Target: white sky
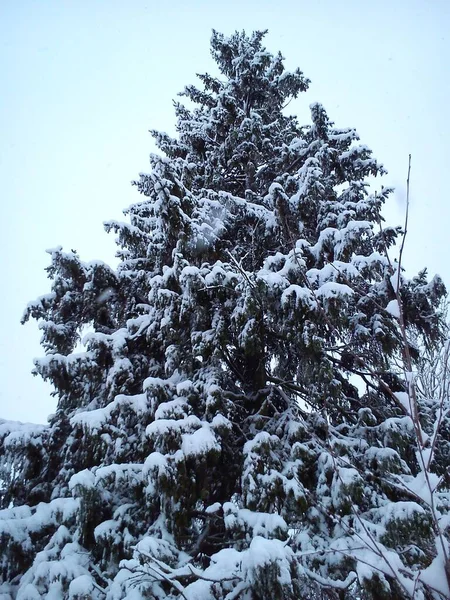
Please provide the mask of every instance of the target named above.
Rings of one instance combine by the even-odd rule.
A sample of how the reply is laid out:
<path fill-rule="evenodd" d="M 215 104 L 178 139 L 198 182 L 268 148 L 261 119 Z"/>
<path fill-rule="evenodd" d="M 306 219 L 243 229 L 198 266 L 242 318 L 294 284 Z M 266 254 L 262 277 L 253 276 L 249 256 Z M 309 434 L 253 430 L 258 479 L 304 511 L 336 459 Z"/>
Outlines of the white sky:
<path fill-rule="evenodd" d="M 33 357 L 41 355 L 37 326 L 18 324 L 26 303 L 50 290 L 44 270 L 49 261 L 45 249 L 59 245 L 79 251 L 83 260 L 100 259 L 113 262 L 114 250 L 113 236 L 103 232 L 102 221 L 121 217 L 121 210 L 140 197 L 129 182 L 141 171 L 148 171 L 148 153 L 153 150 L 148 130 L 152 128 L 173 132 L 174 119 L 171 101 L 185 84 L 195 83 L 195 73 L 213 69 L 208 45 L 212 27 L 228 35 L 237 30 L 270 29 L 265 43 L 270 51 L 284 53 L 288 68 L 300 67 L 312 81 L 309 91 L 289 107 L 307 123 L 307 106 L 318 99 L 338 126 L 353 126 L 390 172 L 383 183 L 398 188 L 386 214 L 393 225 L 403 221 L 408 153 L 412 154 L 410 233 L 407 240 L 406 263 L 410 274 L 427 265 L 431 273 L 439 272 L 450 287 L 448 178 L 450 151 L 450 129 L 447 111 L 450 105 L 450 0 L 379 0 L 370 3 L 362 0 L 260 0 L 216 2 L 209 1 L 113 0 L 4 0 L 0 2 L 0 196 L 2 220 L 0 254 L 3 277 L 0 289 L 0 417 L 43 423 L 56 406 L 49 387 L 30 374 Z"/>

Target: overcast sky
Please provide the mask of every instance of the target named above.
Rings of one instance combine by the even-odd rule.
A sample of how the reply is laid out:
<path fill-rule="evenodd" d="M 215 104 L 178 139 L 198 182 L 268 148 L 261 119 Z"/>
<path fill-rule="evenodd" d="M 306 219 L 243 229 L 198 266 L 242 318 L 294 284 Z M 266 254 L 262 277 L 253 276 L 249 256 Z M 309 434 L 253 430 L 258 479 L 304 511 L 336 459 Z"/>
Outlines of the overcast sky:
<path fill-rule="evenodd" d="M 289 107 L 306 123 L 309 103 L 320 100 L 338 126 L 354 126 L 389 172 L 383 183 L 398 188 L 386 214 L 392 225 L 403 221 L 408 153 L 412 154 L 410 233 L 406 245 L 406 264 L 409 275 L 426 266 L 443 277 L 450 287 L 448 162 L 450 157 L 450 131 L 448 111 L 450 104 L 450 0 L 341 0 L 213 1 L 109 0 L 0 0 L 0 198 L 2 213 L 0 248 L 2 275 L 0 291 L 0 417 L 41 423 L 56 408 L 49 387 L 31 375 L 33 357 L 42 354 L 36 324 L 19 325 L 25 303 L 50 290 L 44 270 L 49 261 L 45 249 L 61 244 L 68 249 L 76 249 L 84 260 L 114 261 L 114 236 L 103 232 L 102 221 L 121 217 L 121 210 L 139 198 L 129 182 L 140 172 L 148 170 L 148 153 L 153 150 L 148 130 L 154 128 L 174 132 L 172 100 L 185 84 L 195 82 L 195 73 L 212 70 L 209 45 L 212 27 L 229 35 L 236 30 L 270 29 L 265 44 L 272 52 L 283 51 L 288 69 L 299 66 L 312 81 L 309 91 Z"/>

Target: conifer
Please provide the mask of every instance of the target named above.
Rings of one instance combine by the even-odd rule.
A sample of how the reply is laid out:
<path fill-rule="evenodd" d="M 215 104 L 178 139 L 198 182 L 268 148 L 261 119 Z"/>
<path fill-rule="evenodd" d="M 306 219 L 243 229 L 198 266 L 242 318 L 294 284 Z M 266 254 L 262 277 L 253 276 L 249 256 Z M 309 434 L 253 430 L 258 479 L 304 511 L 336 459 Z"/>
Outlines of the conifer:
<path fill-rule="evenodd" d="M 187 86 L 181 94 L 188 101 L 176 103 L 177 137 L 153 131 L 160 154 L 151 156 L 151 171 L 134 182 L 143 199 L 126 209 L 127 222 L 109 220 L 104 226 L 117 234 L 119 265 L 116 270 L 99 261 L 84 263 L 74 251 L 50 250 L 51 292 L 28 305 L 23 320 L 38 319 L 46 356 L 35 362 L 35 372 L 53 385 L 58 404 L 46 427 L 0 421 L 0 531 L 1 599 L 101 599 L 277 600 L 327 598 L 446 598 L 447 523 L 450 501 L 445 484 L 447 460 L 440 447 L 448 447 L 448 396 L 416 392 L 414 375 L 404 361 L 406 351 L 415 370 L 424 365 L 423 348 L 435 358 L 427 365 L 446 365 L 446 354 L 438 355 L 446 332 L 440 307 L 446 288 L 437 276 L 429 282 L 424 271 L 410 281 L 389 255 L 402 230 L 385 225 L 381 211 L 392 189 L 371 190 L 370 181 L 386 173 L 352 128 L 336 128 L 320 103 L 311 105 L 311 124 L 302 126 L 284 110 L 291 99 L 306 91 L 309 83 L 300 70 L 286 72 L 281 54 L 273 55 L 263 47 L 264 32 L 226 36 L 213 31 L 211 46 L 219 75 L 200 74 L 200 87 Z M 82 351 L 74 351 L 86 330 Z"/>

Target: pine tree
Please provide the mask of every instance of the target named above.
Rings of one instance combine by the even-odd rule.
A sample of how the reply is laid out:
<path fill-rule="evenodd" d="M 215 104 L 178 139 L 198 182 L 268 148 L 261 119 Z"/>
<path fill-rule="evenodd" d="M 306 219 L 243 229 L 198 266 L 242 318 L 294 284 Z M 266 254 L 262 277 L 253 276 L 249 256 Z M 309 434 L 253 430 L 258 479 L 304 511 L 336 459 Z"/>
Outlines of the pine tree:
<path fill-rule="evenodd" d="M 392 190 L 370 191 L 368 180 L 386 173 L 352 128 L 336 129 L 320 104 L 311 105 L 311 124 L 303 127 L 283 110 L 289 101 L 306 91 L 309 82 L 300 71 L 286 72 L 281 54 L 271 55 L 261 43 L 266 32 L 226 36 L 213 31 L 212 54 L 221 75 L 200 75 L 201 88 L 186 86 L 187 105 L 176 103 L 177 137 L 152 132 L 162 155 L 151 155 L 151 172 L 134 182 L 143 199 L 126 210 L 128 222 L 106 222 L 106 230 L 116 232 L 120 264 L 116 270 L 101 262 L 83 263 L 75 252 L 50 249 L 52 291 L 29 305 L 23 317 L 39 319 L 46 356 L 36 361 L 35 372 L 53 384 L 59 405 L 46 427 L 0 421 L 1 467 L 0 558 L 3 598 L 188 599 L 438 598 L 446 596 L 444 572 L 448 546 L 445 530 L 450 501 L 443 482 L 448 464 L 438 445 L 448 439 L 445 399 L 416 394 L 411 369 L 421 365 L 421 347 L 435 353 L 444 336 L 440 303 L 446 291 L 438 276 L 428 283 L 425 271 L 408 281 L 389 253 L 402 230 L 385 226 L 380 211 Z M 435 454 L 438 482 L 419 487 Z M 73 352 L 87 326 L 83 352 Z"/>

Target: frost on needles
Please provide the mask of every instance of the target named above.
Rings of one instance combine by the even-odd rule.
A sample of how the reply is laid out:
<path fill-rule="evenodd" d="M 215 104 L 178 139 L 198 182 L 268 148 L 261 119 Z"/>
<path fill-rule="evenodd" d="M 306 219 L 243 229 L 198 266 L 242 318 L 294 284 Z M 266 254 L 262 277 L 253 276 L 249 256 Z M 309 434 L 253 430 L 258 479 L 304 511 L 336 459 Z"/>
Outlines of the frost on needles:
<path fill-rule="evenodd" d="M 226 36 L 213 31 L 211 46 L 219 76 L 199 75 L 199 87 L 187 86 L 176 104 L 177 137 L 152 132 L 161 154 L 151 156 L 151 170 L 134 182 L 142 200 L 126 209 L 127 221 L 107 221 L 105 228 L 116 233 L 120 264 L 116 270 L 99 261 L 83 262 L 75 252 L 50 249 L 51 292 L 28 305 L 23 319 L 38 319 L 46 356 L 35 362 L 35 371 L 54 386 L 58 409 L 45 426 L 0 421 L 0 599 L 161 600 L 435 599 L 448 597 L 448 467 L 449 431 L 445 331 L 441 303 L 446 291 L 438 276 L 429 282 L 424 271 L 409 281 L 390 256 L 401 229 L 385 226 L 380 212 L 392 189 L 370 190 L 368 181 L 386 172 L 352 128 L 336 128 L 320 104 L 311 105 L 311 124 L 302 126 L 284 110 L 289 101 L 306 91 L 309 83 L 300 70 L 286 72 L 281 54 L 272 55 L 263 47 L 264 32 Z M 85 327 L 84 352 L 73 352 Z"/>

